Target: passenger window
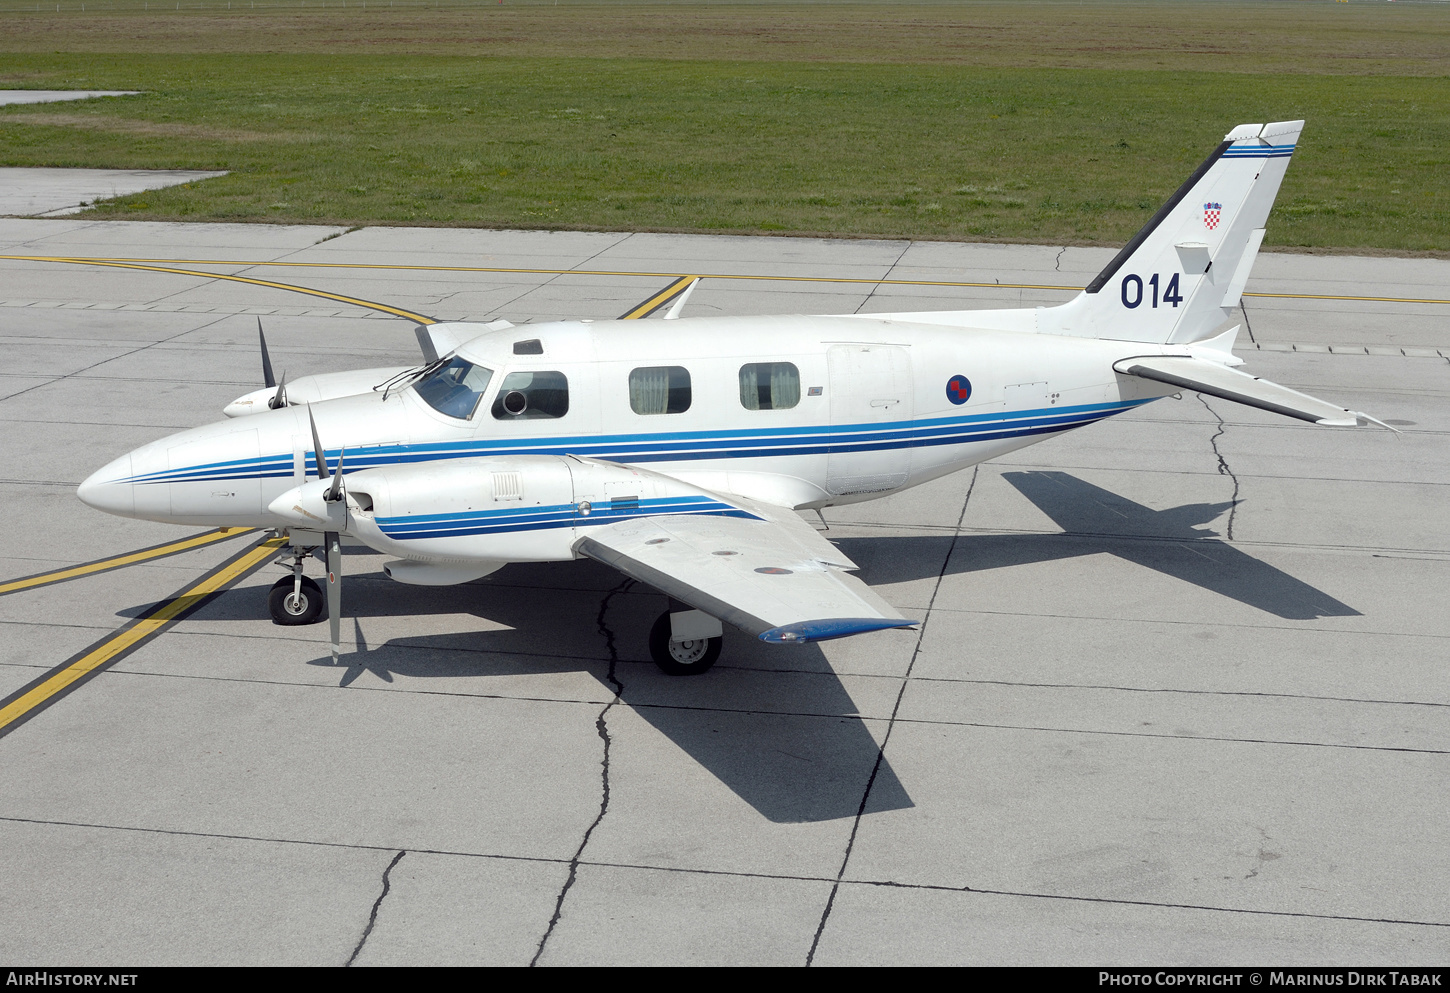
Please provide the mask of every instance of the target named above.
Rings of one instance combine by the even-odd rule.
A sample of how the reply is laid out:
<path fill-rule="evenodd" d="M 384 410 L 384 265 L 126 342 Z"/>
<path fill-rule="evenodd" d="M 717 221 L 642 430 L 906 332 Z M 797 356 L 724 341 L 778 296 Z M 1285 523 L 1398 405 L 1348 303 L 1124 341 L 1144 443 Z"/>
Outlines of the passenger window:
<path fill-rule="evenodd" d="M 563 373 L 552 371 L 513 372 L 505 376 L 492 408 L 493 417 L 500 420 L 554 418 L 565 416 L 569 407 L 567 379 Z"/>
<path fill-rule="evenodd" d="M 742 366 L 739 373 L 740 399 L 743 406 L 750 410 L 789 409 L 797 405 L 800 397 L 800 379 L 796 366 L 787 362 L 753 363 Z"/>
<path fill-rule="evenodd" d="M 689 372 L 684 367 L 646 367 L 633 370 L 629 376 L 629 398 L 632 411 L 641 415 L 682 413 L 689 409 L 691 402 L 691 385 Z"/>

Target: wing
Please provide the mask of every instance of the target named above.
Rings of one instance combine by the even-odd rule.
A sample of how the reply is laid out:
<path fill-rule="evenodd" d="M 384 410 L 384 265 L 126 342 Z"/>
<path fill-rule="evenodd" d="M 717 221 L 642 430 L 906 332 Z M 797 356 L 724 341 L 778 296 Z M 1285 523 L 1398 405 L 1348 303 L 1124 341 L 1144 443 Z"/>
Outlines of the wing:
<path fill-rule="evenodd" d="M 575 545 L 578 553 L 613 566 L 621 572 L 769 642 L 804 643 L 912 624 L 858 579 L 844 572 L 857 566 L 792 511 L 730 497 L 751 516 L 666 516 L 632 519 L 593 530 Z"/>

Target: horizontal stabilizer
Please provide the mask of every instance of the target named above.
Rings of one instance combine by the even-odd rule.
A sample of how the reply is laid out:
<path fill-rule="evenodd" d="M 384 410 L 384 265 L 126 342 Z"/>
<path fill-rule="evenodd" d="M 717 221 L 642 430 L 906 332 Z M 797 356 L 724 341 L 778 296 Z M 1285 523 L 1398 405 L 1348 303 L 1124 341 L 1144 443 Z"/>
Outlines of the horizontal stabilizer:
<path fill-rule="evenodd" d="M 1186 356 L 1142 356 L 1123 359 L 1113 365 L 1116 372 L 1172 385 L 1326 426 L 1352 426 L 1371 423 L 1387 427 L 1383 422 L 1363 413 L 1351 411 L 1277 384 L 1207 360 Z"/>

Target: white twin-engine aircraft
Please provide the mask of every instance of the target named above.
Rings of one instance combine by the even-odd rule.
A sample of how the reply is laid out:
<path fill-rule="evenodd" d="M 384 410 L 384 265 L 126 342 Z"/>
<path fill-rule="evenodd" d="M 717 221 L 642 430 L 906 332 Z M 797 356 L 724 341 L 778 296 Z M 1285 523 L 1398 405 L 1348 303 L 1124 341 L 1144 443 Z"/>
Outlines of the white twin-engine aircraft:
<path fill-rule="evenodd" d="M 427 365 L 313 376 L 274 388 L 263 345 L 268 387 L 238 399 L 224 411 L 233 419 L 176 434 L 119 458 L 84 481 L 77 494 L 86 504 L 113 514 L 179 524 L 274 528 L 287 537 L 293 574 L 275 585 L 268 603 L 277 624 L 301 624 L 329 614 L 333 657 L 339 652 L 341 536 L 394 557 L 383 569 L 396 581 L 425 585 L 469 583 L 509 563 L 595 559 L 666 594 L 672 601 L 649 635 L 650 655 L 669 674 L 703 673 L 718 658 L 724 622 L 771 643 L 798 644 L 913 624 L 851 573 L 856 565 L 796 513 L 886 496 L 1186 389 L 1330 426 L 1380 421 L 1235 370 L 1235 326 L 1218 334 L 1237 306 L 1303 121 L 1238 126 L 1080 295 L 1062 306 L 986 311 L 550 323 L 531 326 L 453 323 L 418 328 Z M 328 594 L 302 573 L 303 558 L 318 553 L 326 559 Z"/>

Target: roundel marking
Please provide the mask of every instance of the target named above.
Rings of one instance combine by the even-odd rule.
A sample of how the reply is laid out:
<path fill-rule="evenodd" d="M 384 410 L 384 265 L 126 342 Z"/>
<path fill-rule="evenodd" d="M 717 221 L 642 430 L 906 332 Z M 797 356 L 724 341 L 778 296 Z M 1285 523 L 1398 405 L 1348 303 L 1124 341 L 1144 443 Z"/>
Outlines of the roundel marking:
<path fill-rule="evenodd" d="M 972 389 L 970 382 L 964 375 L 957 374 L 950 379 L 945 387 L 948 400 L 955 405 L 961 405 L 969 399 Z"/>
<path fill-rule="evenodd" d="M 754 570 L 757 573 L 769 575 L 787 575 L 792 574 L 793 570 L 781 567 L 761 567 Z"/>

